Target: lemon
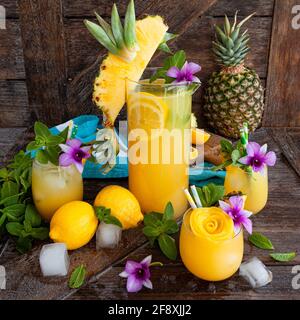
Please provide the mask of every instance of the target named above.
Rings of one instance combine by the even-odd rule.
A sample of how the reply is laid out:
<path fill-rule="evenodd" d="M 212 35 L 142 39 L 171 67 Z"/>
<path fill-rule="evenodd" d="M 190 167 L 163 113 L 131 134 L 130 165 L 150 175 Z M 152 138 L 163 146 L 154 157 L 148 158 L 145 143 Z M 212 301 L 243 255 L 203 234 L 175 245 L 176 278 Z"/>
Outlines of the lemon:
<path fill-rule="evenodd" d="M 53 216 L 51 220 L 50 227 L 50 238 L 55 242 L 62 242 L 66 244 L 68 250 L 74 250 L 79 248 L 87 244 L 91 240 L 95 233 L 98 225 L 98 220 L 95 214 L 93 207 L 89 204 L 85 202 L 81 201 L 73 201 L 64 205 L 57 210 Z"/>
<path fill-rule="evenodd" d="M 194 128 L 192 128 L 191 131 L 192 144 L 197 145 L 201 145 L 208 141 L 209 137 L 210 139 L 210 134 L 209 134 L 202 129 Z"/>
<path fill-rule="evenodd" d="M 135 129 L 144 129 L 149 137 L 152 129 L 160 129 L 164 128 L 168 112 L 168 107 L 161 97 L 156 96 L 145 92 L 140 92 L 134 94 L 129 97 L 128 102 L 128 109 L 129 117 L 128 115 L 129 128 L 130 130 Z"/>
<path fill-rule="evenodd" d="M 111 209 L 111 214 L 114 216 L 122 223 L 123 229 L 127 229 L 136 227 L 143 219 L 143 215 L 139 204 L 135 196 L 128 190 L 120 186 L 115 185 L 111 185 L 104 188 L 99 192 L 95 200 L 94 205 L 95 207 L 99 206 L 103 206 Z"/>

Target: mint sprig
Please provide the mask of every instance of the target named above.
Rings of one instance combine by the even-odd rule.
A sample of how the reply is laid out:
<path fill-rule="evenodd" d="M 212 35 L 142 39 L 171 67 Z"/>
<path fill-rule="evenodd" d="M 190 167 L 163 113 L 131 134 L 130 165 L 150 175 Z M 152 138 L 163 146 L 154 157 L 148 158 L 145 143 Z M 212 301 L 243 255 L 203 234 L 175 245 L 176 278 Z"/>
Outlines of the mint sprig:
<path fill-rule="evenodd" d="M 172 52 L 167 43 L 169 41 L 174 39 L 179 35 L 175 34 L 174 34 L 166 32 L 163 39 L 158 48 L 160 50 L 166 53 L 172 54 Z"/>
<path fill-rule="evenodd" d="M 156 73 L 150 78 L 150 83 L 153 82 L 158 79 L 165 79 L 165 83 L 170 83 L 174 81 L 174 79 L 166 75 L 167 71 L 172 67 L 176 67 L 180 69 L 182 68 L 186 60 L 186 55 L 184 51 L 180 50 L 181 51 L 177 51 L 174 55 L 167 57 L 164 61 L 163 67 L 157 69 Z"/>
<path fill-rule="evenodd" d="M 197 192 L 199 196 L 201 203 L 203 207 L 209 207 L 213 206 L 217 204 L 219 200 L 223 199 L 225 194 L 225 190 L 224 186 L 218 185 L 212 184 L 214 183 L 210 183 L 207 185 L 202 187 L 196 187 Z"/>
<path fill-rule="evenodd" d="M 180 230 L 174 218 L 174 210 L 170 201 L 165 208 L 164 213 L 152 212 L 145 215 L 144 220 L 144 225 L 143 232 L 153 246 L 156 240 L 157 240 L 160 248 L 164 255 L 171 260 L 176 260 L 177 256 L 177 249 L 176 244 L 174 238 L 170 236 L 176 233 Z"/>
<path fill-rule="evenodd" d="M 46 164 L 50 162 L 55 165 L 58 165 L 59 154 L 61 153 L 61 148 L 60 150 L 59 144 L 65 143 L 67 138 L 68 131 L 68 127 L 58 135 L 53 135 L 47 127 L 47 126 L 42 123 L 37 121 L 34 126 L 35 140 L 28 144 L 26 150 L 30 152 L 36 151 L 36 157 L 35 155 L 36 160 L 42 164 Z"/>
<path fill-rule="evenodd" d="M 122 228 L 122 224 L 119 220 L 119 219 L 112 215 L 111 214 L 111 209 L 103 206 L 93 208 L 95 209 L 95 213 L 99 220 L 107 224 L 113 224 L 121 228 Z"/>

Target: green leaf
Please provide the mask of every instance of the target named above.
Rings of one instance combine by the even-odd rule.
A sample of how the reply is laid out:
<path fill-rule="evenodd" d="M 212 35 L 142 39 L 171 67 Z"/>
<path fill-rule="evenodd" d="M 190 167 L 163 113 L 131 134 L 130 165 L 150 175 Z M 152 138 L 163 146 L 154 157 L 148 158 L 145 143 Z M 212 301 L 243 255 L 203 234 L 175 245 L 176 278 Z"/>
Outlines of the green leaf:
<path fill-rule="evenodd" d="M 81 265 L 76 268 L 75 269 L 72 273 L 68 284 L 70 288 L 75 289 L 76 289 L 82 286 L 84 282 L 86 274 L 86 269 L 84 265 Z"/>
<path fill-rule="evenodd" d="M 21 223 L 17 222 L 10 222 L 6 224 L 6 228 L 9 234 L 13 235 L 14 236 L 21 237 L 24 229 L 24 227 Z"/>
<path fill-rule="evenodd" d="M 158 228 L 150 226 L 145 226 L 143 229 L 143 231 L 144 235 L 148 237 L 148 238 L 157 237 L 161 234 L 161 230 Z"/>
<path fill-rule="evenodd" d="M 25 211 L 25 221 L 29 221 L 27 222 L 33 227 L 38 227 L 40 226 L 42 221 L 41 218 L 41 217 L 37 211 L 34 205 L 30 204 L 28 204 Z"/>
<path fill-rule="evenodd" d="M 68 137 L 69 129 L 69 127 L 67 127 L 57 135 L 59 136 L 63 139 L 61 143 L 65 143 Z"/>
<path fill-rule="evenodd" d="M 166 74 L 167 70 L 162 68 L 158 69 L 157 70 L 153 75 L 152 75 L 150 79 L 150 83 L 154 82 L 156 80 L 162 78 L 163 80 L 166 76 Z"/>
<path fill-rule="evenodd" d="M 103 221 L 104 221 L 104 223 L 108 224 L 112 224 L 117 226 L 121 228 L 122 228 L 122 224 L 119 220 L 119 219 L 114 216 L 110 215 L 106 217 L 105 217 Z"/>
<path fill-rule="evenodd" d="M 10 198 L 10 199 L 5 201 L 6 206 L 13 205 L 11 204 L 16 204 L 18 201 L 19 188 L 17 183 L 11 181 L 7 181 L 3 183 L 1 190 L 1 201 Z"/>
<path fill-rule="evenodd" d="M 40 227 L 38 228 L 32 228 L 30 235 L 35 239 L 41 240 L 45 240 L 49 238 L 49 229 L 46 227 Z"/>
<path fill-rule="evenodd" d="M 42 146 L 43 148 L 43 144 L 40 144 L 35 141 L 30 142 L 27 146 L 26 149 L 26 150 L 30 152 L 31 151 L 37 150 L 41 148 Z"/>
<path fill-rule="evenodd" d="M 2 213 L 1 217 L 0 218 L 0 227 L 3 226 L 4 223 L 6 219 L 7 218 L 5 213 Z"/>
<path fill-rule="evenodd" d="M 163 216 L 163 222 L 165 221 L 174 219 L 174 210 L 173 206 L 171 202 L 168 202 L 165 208 Z"/>
<path fill-rule="evenodd" d="M 217 204 L 217 202 L 223 198 L 225 194 L 225 190 L 224 186 L 216 185 L 212 183 L 209 183 L 209 184 L 201 188 L 200 187 L 196 187 L 196 189 L 203 207 L 210 207 L 216 204 Z"/>
<path fill-rule="evenodd" d="M 178 67 L 180 69 L 182 68 L 186 60 L 186 55 L 184 51 L 182 50 L 178 51 L 171 57 L 171 58 L 169 62 L 170 64 L 168 68 L 174 66 Z"/>
<path fill-rule="evenodd" d="M 255 246 L 262 249 L 269 250 L 273 250 L 274 248 L 270 240 L 265 236 L 257 232 L 253 232 L 248 238 L 249 241 Z"/>
<path fill-rule="evenodd" d="M 230 156 L 233 150 L 233 146 L 231 142 L 227 140 L 223 139 L 220 142 L 221 148 L 221 150 L 223 153 L 230 154 Z"/>
<path fill-rule="evenodd" d="M 158 50 L 159 50 L 166 53 L 171 54 L 172 54 L 172 52 L 168 45 L 166 43 L 162 43 L 158 46 Z"/>
<path fill-rule="evenodd" d="M 177 256 L 177 249 L 175 241 L 172 237 L 164 233 L 158 237 L 158 240 L 159 246 L 164 255 L 171 260 L 176 260 Z"/>
<path fill-rule="evenodd" d="M 163 228 L 164 232 L 168 234 L 173 234 L 178 232 L 179 230 L 179 228 L 175 220 L 168 220 L 164 222 Z"/>
<path fill-rule="evenodd" d="M 37 138 L 47 139 L 50 135 L 51 137 L 51 133 L 46 125 L 41 122 L 37 121 L 34 125 L 34 131 Z"/>
<path fill-rule="evenodd" d="M 24 225 L 24 229 L 26 233 L 30 233 L 32 231 L 32 227 L 28 220 L 25 220 L 23 224 Z"/>
<path fill-rule="evenodd" d="M 8 178 L 8 172 L 7 168 L 1 168 L 0 171 L 0 178 L 5 180 L 6 179 Z"/>
<path fill-rule="evenodd" d="M 38 150 L 36 154 L 36 159 L 39 163 L 43 164 L 47 164 L 49 161 L 49 159 L 46 152 L 43 150 Z"/>
<path fill-rule="evenodd" d="M 32 240 L 30 238 L 26 237 L 21 237 L 17 240 L 16 245 L 16 249 L 22 254 L 23 254 L 31 250 L 32 248 Z"/>
<path fill-rule="evenodd" d="M 60 151 L 56 148 L 58 147 L 47 147 L 45 151 L 44 149 L 44 152 L 49 161 L 53 164 L 57 166 L 58 166 L 59 162 L 59 153 Z"/>
<path fill-rule="evenodd" d="M 290 252 L 288 253 L 271 253 L 270 255 L 273 259 L 277 261 L 282 262 L 292 261 L 296 256 L 296 252 Z"/>
<path fill-rule="evenodd" d="M 236 150 L 233 150 L 231 154 L 231 158 L 234 164 L 238 161 L 241 157 L 239 150 L 235 149 Z"/>
<path fill-rule="evenodd" d="M 161 220 L 162 220 L 163 215 L 159 213 L 153 212 L 149 213 L 144 216 L 144 225 L 147 226 L 156 227 L 160 227 L 162 224 Z"/>
<path fill-rule="evenodd" d="M 46 146 L 49 147 L 57 146 L 62 143 L 64 142 L 64 141 L 63 137 L 62 137 L 58 135 L 52 135 L 48 137 L 46 141 Z"/>
<path fill-rule="evenodd" d="M 17 222 L 21 220 L 20 218 L 24 215 L 26 206 L 24 205 L 26 204 L 15 204 L 8 207 L 6 207 L 1 211 L 6 214 L 7 217 L 10 222 Z"/>

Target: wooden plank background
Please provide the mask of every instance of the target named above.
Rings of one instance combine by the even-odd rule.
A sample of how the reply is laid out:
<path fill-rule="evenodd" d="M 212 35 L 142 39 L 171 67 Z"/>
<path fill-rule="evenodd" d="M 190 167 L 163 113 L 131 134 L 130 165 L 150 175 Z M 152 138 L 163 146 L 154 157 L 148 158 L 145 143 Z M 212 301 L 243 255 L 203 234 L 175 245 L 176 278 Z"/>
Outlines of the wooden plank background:
<path fill-rule="evenodd" d="M 0 127 L 28 127 L 37 117 L 51 125 L 81 113 L 99 113 L 91 102 L 92 79 L 98 70 L 101 54 L 106 53 L 89 34 L 83 24 L 83 18 L 93 19 L 93 11 L 96 10 L 108 19 L 113 1 L 107 0 L 36 0 L 4 0 L 0 3 L 6 8 L 7 18 L 7 30 L 0 30 L 0 111 L 1 109 Z M 199 0 L 189 1 L 189 6 L 183 1 L 135 0 L 138 17 L 146 13 L 163 15 L 170 26 L 170 31 L 182 33 L 172 45 L 173 50 L 182 49 L 186 50 L 188 59 L 201 64 L 203 69 L 200 75 L 204 86 L 194 95 L 194 110 L 202 125 L 206 126 L 201 115 L 203 89 L 209 75 L 218 68 L 211 52 L 211 44 L 214 34 L 213 25 L 222 22 L 224 13 L 231 17 L 237 9 L 241 18 L 253 12 L 257 13 L 247 24 L 251 38 L 251 50 L 246 63 L 256 70 L 266 86 L 266 110 L 263 123 L 264 127 L 300 127 L 300 92 L 297 87 L 300 82 L 299 67 L 300 54 L 297 48 L 300 38 L 300 31 L 291 29 L 291 8 L 298 1 L 294 0 L 281 1 L 277 0 Z M 123 17 L 127 0 L 118 0 L 117 4 Z M 164 57 L 162 53 L 158 58 L 153 60 L 152 65 L 159 65 Z M 121 118 L 126 117 L 123 110 Z"/>

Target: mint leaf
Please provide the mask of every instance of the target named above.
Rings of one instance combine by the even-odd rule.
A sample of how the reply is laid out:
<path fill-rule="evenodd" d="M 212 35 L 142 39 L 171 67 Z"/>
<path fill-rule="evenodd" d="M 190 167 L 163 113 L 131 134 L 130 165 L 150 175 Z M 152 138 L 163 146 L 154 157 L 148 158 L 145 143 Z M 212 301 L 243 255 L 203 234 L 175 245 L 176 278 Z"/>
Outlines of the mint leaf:
<path fill-rule="evenodd" d="M 31 232 L 30 230 L 30 235 L 35 239 L 41 240 L 45 240 L 49 238 L 49 229 L 46 227 L 40 227 L 38 228 L 32 228 Z"/>
<path fill-rule="evenodd" d="M 107 208 L 103 206 L 98 206 L 100 207 L 94 207 L 95 213 L 99 220 L 100 221 L 102 221 L 107 224 L 113 224 L 118 226 L 121 228 L 122 228 L 122 224 L 119 220 L 119 219 L 114 216 L 111 215 L 111 209 Z"/>
<path fill-rule="evenodd" d="M 151 212 L 153 213 L 149 213 L 144 216 L 144 225 L 147 226 L 157 227 L 162 225 L 162 224 L 161 220 L 163 215 L 159 213 Z"/>
<path fill-rule="evenodd" d="M 108 224 L 112 224 L 117 226 L 121 228 L 122 228 L 122 223 L 115 217 L 111 215 L 108 216 L 103 219 L 104 223 Z"/>
<path fill-rule="evenodd" d="M 159 228 L 149 226 L 145 226 L 143 229 L 143 233 L 148 237 L 152 238 L 153 237 L 157 237 L 161 234 L 161 230 L 157 229 Z"/>
<path fill-rule="evenodd" d="M 26 206 L 24 205 L 26 204 L 15 204 L 8 207 L 6 207 L 1 211 L 4 213 L 5 213 L 8 219 L 8 221 L 12 222 L 16 222 L 20 221 L 20 218 L 24 215 Z"/>
<path fill-rule="evenodd" d="M 172 237 L 164 233 L 158 237 L 158 240 L 159 246 L 164 255 L 171 260 L 176 260 L 177 256 L 177 249 L 175 241 Z"/>
<path fill-rule="evenodd" d="M 41 225 L 42 219 L 41 221 L 41 217 L 38 213 L 36 209 L 33 204 L 28 204 L 25 211 L 25 221 L 26 221 L 33 227 L 38 227 Z"/>
<path fill-rule="evenodd" d="M 241 157 L 239 150 L 235 149 L 236 150 L 233 150 L 231 154 L 231 158 L 234 164 L 238 161 Z"/>
<path fill-rule="evenodd" d="M 162 43 L 158 46 L 158 50 L 162 51 L 163 52 L 171 54 L 172 52 L 168 45 L 166 43 Z"/>
<path fill-rule="evenodd" d="M 221 151 L 224 153 L 231 155 L 232 151 L 233 151 L 233 146 L 231 142 L 227 140 L 223 139 L 220 142 L 221 147 Z"/>
<path fill-rule="evenodd" d="M 257 232 L 253 232 L 248 238 L 249 241 L 255 246 L 261 249 L 268 250 L 273 250 L 274 248 L 271 241 L 265 236 Z"/>
<path fill-rule="evenodd" d="M 64 142 L 64 138 L 58 135 L 53 135 L 49 136 L 46 140 L 46 146 L 56 146 Z"/>
<path fill-rule="evenodd" d="M 168 220 L 164 222 L 163 228 L 164 232 L 168 234 L 173 234 L 179 231 L 179 228 L 175 220 Z"/>
<path fill-rule="evenodd" d="M 11 181 L 7 181 L 3 183 L 1 190 L 1 201 L 6 199 L 8 198 L 10 198 L 10 200 L 8 201 L 6 200 L 6 206 L 13 205 L 11 204 L 16 204 L 18 201 L 19 188 L 17 183 Z M 18 196 L 13 198 L 10 197 L 16 196 Z"/>
<path fill-rule="evenodd" d="M 74 269 L 69 280 L 68 284 L 70 288 L 75 289 L 80 288 L 83 284 L 85 279 L 86 273 L 86 268 L 83 264 Z"/>
<path fill-rule="evenodd" d="M 51 137 L 51 133 L 46 125 L 45 126 L 42 122 L 36 121 L 34 125 L 34 130 L 36 137 L 37 138 L 46 140 L 44 139 L 47 139 L 50 135 Z"/>
<path fill-rule="evenodd" d="M 296 252 L 290 252 L 288 253 L 271 253 L 270 255 L 273 259 L 277 261 L 282 262 L 292 261 L 296 256 Z"/>
<path fill-rule="evenodd" d="M 186 55 L 184 51 L 182 50 L 181 50 L 177 52 L 170 58 L 169 63 L 168 69 L 173 66 L 174 66 L 180 69 L 182 68 L 186 60 Z"/>
<path fill-rule="evenodd" d="M 36 159 L 39 163 L 43 164 L 47 164 L 49 161 L 49 159 L 47 155 L 44 150 L 38 150 L 36 154 Z"/>
<path fill-rule="evenodd" d="M 10 222 L 6 224 L 6 228 L 7 230 L 11 235 L 21 237 L 24 229 L 24 227 L 21 223 L 17 222 Z"/>
<path fill-rule="evenodd" d="M 27 146 L 26 149 L 26 150 L 30 152 L 31 151 L 37 150 L 41 148 L 42 146 L 43 148 L 43 144 L 40 144 L 35 141 L 30 142 Z"/>
<path fill-rule="evenodd" d="M 203 207 L 210 207 L 217 204 L 219 200 L 223 199 L 223 198 L 225 194 L 225 190 L 224 186 L 221 186 L 211 183 L 201 188 L 200 187 L 196 187 L 196 189 Z"/>
<path fill-rule="evenodd" d="M 165 222 L 165 221 L 174 219 L 174 210 L 173 206 L 171 202 L 168 202 L 165 208 L 162 221 Z"/>
<path fill-rule="evenodd" d="M 2 213 L 2 216 L 0 211 L 0 226 L 1 228 L 4 223 L 6 219 L 7 218 L 5 213 Z"/>

